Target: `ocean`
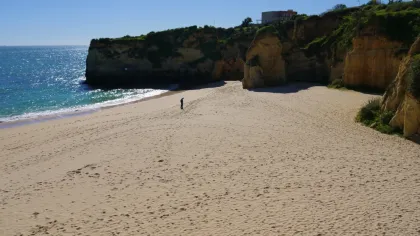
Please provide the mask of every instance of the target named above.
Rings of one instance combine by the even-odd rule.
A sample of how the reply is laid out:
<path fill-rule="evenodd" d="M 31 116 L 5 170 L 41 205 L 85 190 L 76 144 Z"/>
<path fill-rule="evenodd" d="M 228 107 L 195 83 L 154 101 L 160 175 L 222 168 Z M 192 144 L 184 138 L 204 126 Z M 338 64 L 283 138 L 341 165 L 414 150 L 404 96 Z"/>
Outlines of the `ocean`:
<path fill-rule="evenodd" d="M 74 111 L 93 110 L 98 108 L 126 103 L 163 93 L 169 90 L 143 89 L 117 89 L 111 90 L 93 89 L 84 83 L 85 64 L 88 50 L 88 46 L 24 46 L 20 47 L 0 47 L 0 122 L 12 121 L 33 118 L 70 113 Z"/>

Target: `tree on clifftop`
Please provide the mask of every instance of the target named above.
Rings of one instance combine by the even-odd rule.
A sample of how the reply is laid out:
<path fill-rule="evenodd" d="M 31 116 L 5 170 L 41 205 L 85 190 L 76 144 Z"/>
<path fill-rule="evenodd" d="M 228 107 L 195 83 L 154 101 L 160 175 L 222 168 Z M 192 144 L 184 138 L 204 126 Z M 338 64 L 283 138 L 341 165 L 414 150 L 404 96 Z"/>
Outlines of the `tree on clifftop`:
<path fill-rule="evenodd" d="M 242 22 L 241 27 L 248 27 L 252 21 L 253 20 L 249 17 L 245 18 Z"/>
<path fill-rule="evenodd" d="M 371 0 L 366 4 L 369 5 L 377 5 L 381 4 L 381 0 Z"/>
<path fill-rule="evenodd" d="M 335 5 L 332 9 L 333 11 L 338 10 L 346 9 L 348 7 L 344 4 L 339 4 Z"/>
<path fill-rule="evenodd" d="M 329 12 L 337 11 L 342 10 L 347 8 L 348 7 L 344 4 L 336 4 L 332 9 L 328 9 L 327 11 L 322 13 L 321 16 Z"/>

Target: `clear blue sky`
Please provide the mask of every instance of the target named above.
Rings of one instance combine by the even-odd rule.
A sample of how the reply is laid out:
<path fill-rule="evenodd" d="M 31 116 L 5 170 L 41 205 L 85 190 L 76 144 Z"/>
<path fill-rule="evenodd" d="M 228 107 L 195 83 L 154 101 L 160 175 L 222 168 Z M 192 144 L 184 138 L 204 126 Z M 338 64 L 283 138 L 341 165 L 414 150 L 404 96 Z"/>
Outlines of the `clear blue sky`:
<path fill-rule="evenodd" d="M 201 26 L 206 24 L 210 25 L 214 24 L 218 27 L 229 27 L 238 25 L 244 18 L 248 16 L 255 20 L 260 19 L 262 11 L 293 9 L 300 13 L 311 14 L 318 14 L 338 3 L 342 3 L 351 6 L 359 5 L 356 0 L 232 0 L 97 0 L 0 0 L 0 45 L 88 45 L 92 38 L 107 37 L 118 37 L 126 35 L 141 35 L 149 32 L 193 25 Z M 361 5 L 368 0 L 360 0 Z"/>

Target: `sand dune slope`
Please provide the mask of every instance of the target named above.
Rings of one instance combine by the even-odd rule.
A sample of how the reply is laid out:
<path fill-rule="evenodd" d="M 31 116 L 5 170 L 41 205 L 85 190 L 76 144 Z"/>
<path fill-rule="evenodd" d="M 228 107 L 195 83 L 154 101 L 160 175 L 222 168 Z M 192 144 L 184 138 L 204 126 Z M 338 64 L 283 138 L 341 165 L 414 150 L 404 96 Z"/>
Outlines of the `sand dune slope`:
<path fill-rule="evenodd" d="M 250 235 L 420 235 L 420 146 L 401 138 L 384 135 L 353 122 L 358 107 L 373 96 L 350 91 L 344 92 L 317 86 L 293 85 L 284 88 L 250 91 L 242 90 L 240 83 L 233 82 L 219 87 L 198 89 L 160 98 L 105 110 L 88 115 L 0 130 L 0 235 Z M 185 96 L 185 111 L 179 110 L 179 100 Z"/>

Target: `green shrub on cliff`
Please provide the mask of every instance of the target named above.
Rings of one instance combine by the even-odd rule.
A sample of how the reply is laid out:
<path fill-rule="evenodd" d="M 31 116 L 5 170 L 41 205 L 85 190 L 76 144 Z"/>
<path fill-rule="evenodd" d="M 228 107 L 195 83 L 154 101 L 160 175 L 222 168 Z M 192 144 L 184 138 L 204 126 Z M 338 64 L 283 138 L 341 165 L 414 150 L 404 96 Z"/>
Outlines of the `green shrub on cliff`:
<path fill-rule="evenodd" d="M 356 121 L 361 123 L 369 127 L 376 129 L 382 133 L 391 134 L 395 133 L 397 134 L 401 134 L 401 130 L 394 128 L 389 125 L 390 121 L 395 113 L 390 111 L 382 112 L 380 106 L 380 98 L 375 98 L 370 100 L 361 108 L 356 117 Z"/>
<path fill-rule="evenodd" d="M 332 81 L 331 84 L 328 85 L 328 88 L 339 89 L 346 89 L 343 79 L 336 79 Z"/>
<path fill-rule="evenodd" d="M 255 25 L 249 25 L 251 26 L 240 28 L 242 27 L 230 28 L 229 28 L 217 34 L 218 42 L 220 44 L 221 48 L 223 48 L 228 45 L 234 45 L 236 41 L 237 42 L 239 43 L 243 41 L 249 41 L 253 39 L 256 34 L 256 33 L 260 27 Z"/>
<path fill-rule="evenodd" d="M 408 91 L 418 100 L 420 100 L 420 54 L 416 54 L 412 59 L 410 71 L 410 73 L 408 77 Z"/>
<path fill-rule="evenodd" d="M 358 24 L 359 28 L 356 30 L 359 31 L 367 26 L 374 26 L 377 30 L 377 34 L 385 36 L 391 40 L 399 41 L 405 43 L 406 46 L 411 45 L 416 37 L 420 32 L 420 3 L 412 1 L 414 2 L 406 2 L 394 3 L 387 5 L 379 4 L 366 6 L 359 11 L 359 13 L 353 16 Z"/>
<path fill-rule="evenodd" d="M 398 11 L 403 11 L 409 9 L 415 8 L 419 8 L 420 6 L 420 2 L 413 1 L 407 2 L 402 2 L 395 1 L 397 2 L 391 2 L 386 6 L 387 11 L 393 12 Z"/>
<path fill-rule="evenodd" d="M 368 101 L 361 109 L 358 114 L 357 119 L 357 120 L 366 124 L 366 125 L 370 125 L 370 122 L 373 121 L 376 116 L 376 112 L 380 111 L 380 100 L 379 98 L 375 98 Z"/>
<path fill-rule="evenodd" d="M 249 25 L 248 27 L 222 28 L 218 28 L 206 25 L 202 27 L 193 26 L 173 29 L 157 32 L 151 31 L 147 35 L 133 36 L 126 35 L 126 36 L 119 38 L 105 38 L 95 39 L 91 41 L 91 45 L 95 44 L 99 47 L 103 47 L 113 43 L 141 42 L 140 45 L 132 47 L 127 51 L 129 56 L 135 58 L 146 58 L 153 63 L 154 68 L 158 68 L 162 65 L 160 63 L 163 58 L 172 57 L 177 57 L 182 56 L 177 49 L 184 46 L 185 40 L 194 35 L 193 40 L 198 40 L 198 44 L 191 43 L 197 48 L 201 50 L 204 55 L 204 59 L 219 60 L 222 56 L 222 50 L 226 48 L 229 45 L 233 45 L 237 42 L 240 43 L 244 41 L 251 41 L 260 27 L 255 25 Z M 156 46 L 156 50 L 152 49 Z"/>
<path fill-rule="evenodd" d="M 375 16 L 369 21 L 373 24 L 379 24 L 379 33 L 381 33 L 388 37 L 391 40 L 399 41 L 403 42 L 407 46 L 411 45 L 414 39 L 420 32 L 420 9 L 416 8 L 412 9 L 411 8 L 406 10 L 394 12 L 390 12 L 385 9 L 375 12 Z"/>
<path fill-rule="evenodd" d="M 213 40 L 212 40 L 204 42 L 200 42 L 200 49 L 205 56 L 206 57 L 214 61 L 217 60 L 221 59 L 221 52 L 219 48 L 219 42 L 215 39 Z"/>
<path fill-rule="evenodd" d="M 368 17 L 369 13 L 364 11 L 356 10 L 360 8 L 348 8 L 338 12 L 330 12 L 326 13 L 323 17 L 328 17 L 335 14 L 340 16 L 341 22 L 337 28 L 331 33 L 318 38 L 316 38 L 305 46 L 304 49 L 307 56 L 313 56 L 315 55 L 320 56 L 321 53 L 328 53 L 328 55 L 334 55 L 333 51 L 338 50 L 346 50 L 350 49 L 352 44 L 352 40 L 358 33 L 368 22 Z"/>
<path fill-rule="evenodd" d="M 319 51 L 321 47 L 322 47 L 327 43 L 328 39 L 328 38 L 325 34 L 324 36 L 316 38 L 304 47 L 305 50 L 310 51 L 310 50 L 316 52 L 314 51 Z"/>
<path fill-rule="evenodd" d="M 256 33 L 257 37 L 259 35 L 261 35 L 269 33 L 276 33 L 276 30 L 273 25 L 267 25 L 269 26 L 265 26 L 259 29 L 258 30 Z"/>
<path fill-rule="evenodd" d="M 285 22 L 277 22 L 270 25 L 260 28 L 256 31 L 255 38 L 263 37 L 264 36 L 268 34 L 273 34 L 280 38 L 281 39 L 285 39 L 287 36 L 287 31 Z"/>
<path fill-rule="evenodd" d="M 347 6 L 343 4 L 336 4 L 333 8 L 328 10 L 320 15 L 320 16 L 324 17 L 333 16 L 343 15 L 341 16 L 348 15 L 358 9 L 359 9 L 359 7 L 355 7 L 347 8 Z"/>
<path fill-rule="evenodd" d="M 305 14 L 295 14 L 297 15 L 293 15 L 290 21 L 295 21 L 295 20 L 299 22 L 300 21 L 305 20 L 309 17 Z"/>

